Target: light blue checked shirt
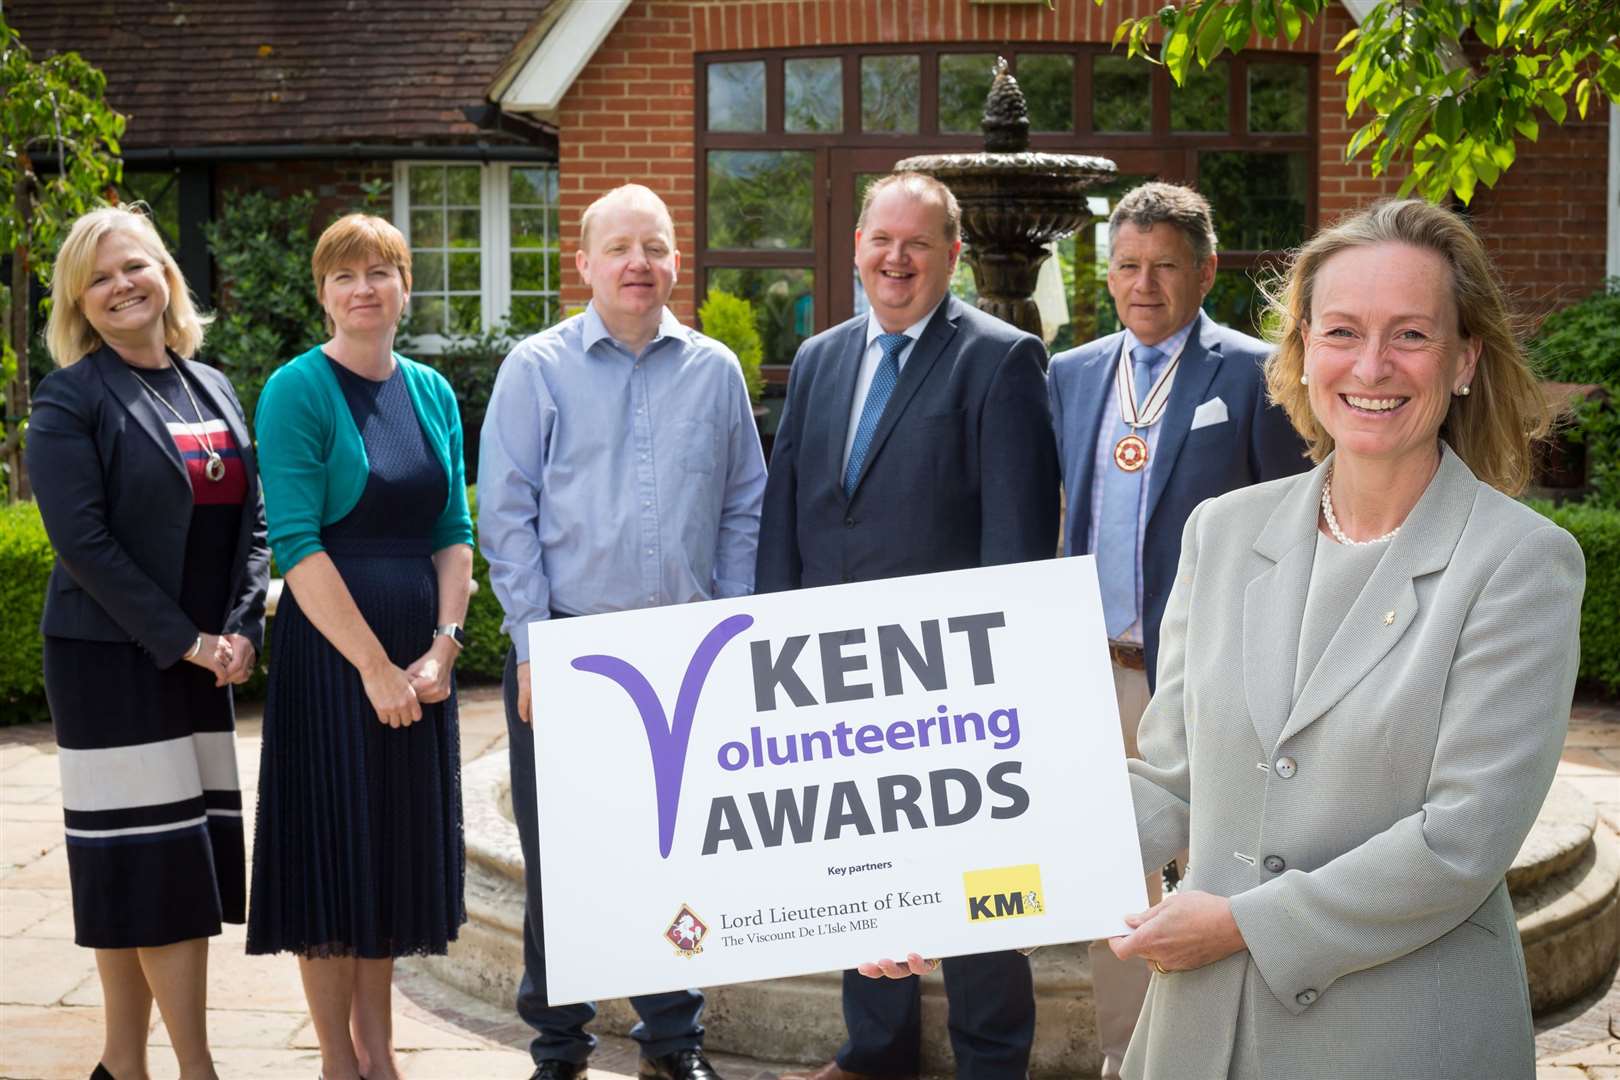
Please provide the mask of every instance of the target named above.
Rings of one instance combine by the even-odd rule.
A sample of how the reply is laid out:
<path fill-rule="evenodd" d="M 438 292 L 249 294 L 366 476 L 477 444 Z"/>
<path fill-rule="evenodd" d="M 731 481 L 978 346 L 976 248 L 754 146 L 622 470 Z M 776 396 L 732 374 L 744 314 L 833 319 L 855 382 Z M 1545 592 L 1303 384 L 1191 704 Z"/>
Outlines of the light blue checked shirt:
<path fill-rule="evenodd" d="M 1107 470 L 1113 468 L 1114 434 L 1119 412 L 1119 402 L 1114 380 L 1108 382 L 1110 402 L 1105 406 L 1094 456 L 1090 534 L 1087 551 L 1096 552 L 1101 521 L 1103 494 Z M 1143 602 L 1142 557 L 1146 523 L 1147 493 L 1156 460 L 1157 445 L 1163 425 L 1160 421 L 1138 432 L 1148 445 L 1148 464 L 1143 472 L 1135 542 L 1136 618 L 1128 629 L 1120 635 L 1119 640 L 1137 643 L 1143 642 L 1140 618 Z M 1175 333 L 1153 346 L 1163 354 L 1152 369 L 1153 378 L 1157 378 L 1182 351 L 1199 320 L 1196 314 L 1192 321 Z M 1126 328 L 1122 347 L 1125 355 L 1130 357 L 1141 343 L 1131 330 Z M 1175 382 L 1173 374 L 1162 393 L 1167 398 Z M 1147 387 L 1138 387 L 1138 395 L 1147 393 Z"/>
<path fill-rule="evenodd" d="M 727 347 L 681 324 L 666 308 L 657 336 L 636 356 L 610 336 L 593 304 L 583 313 L 522 341 L 500 366 L 481 434 L 477 500 L 479 542 L 520 663 L 528 659 L 527 624 L 557 612 L 592 614 L 751 593 L 766 469 L 742 371 Z"/>

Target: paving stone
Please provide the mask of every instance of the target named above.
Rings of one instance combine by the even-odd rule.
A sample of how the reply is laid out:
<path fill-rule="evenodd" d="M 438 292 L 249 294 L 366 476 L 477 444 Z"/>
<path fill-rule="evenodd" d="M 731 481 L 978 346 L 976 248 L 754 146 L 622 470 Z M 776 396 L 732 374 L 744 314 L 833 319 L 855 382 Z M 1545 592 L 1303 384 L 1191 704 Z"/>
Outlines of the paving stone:
<path fill-rule="evenodd" d="M 60 828 L 63 823 L 63 813 L 59 802 L 53 799 L 43 802 L 20 803 L 4 801 L 9 794 L 9 789 L 0 788 L 0 823 L 45 821 L 54 823 Z"/>
<path fill-rule="evenodd" d="M 23 937 L 7 937 L 4 942 L 4 963 L 0 967 L 0 1001 L 8 1005 L 52 1005 L 65 998 L 87 979 L 95 980 L 95 960 L 92 952 L 60 941 L 31 939 Z"/>
<path fill-rule="evenodd" d="M 71 899 L 67 889 L 0 888 L 0 937 L 9 937 L 23 932 L 44 918 L 65 907 L 70 908 Z"/>
<path fill-rule="evenodd" d="M 65 844 L 64 830 L 60 821 L 20 821 L 6 820 L 0 827 L 0 866 L 9 867 L 25 866 L 46 855 L 54 848 Z"/>
<path fill-rule="evenodd" d="M 1538 1065 L 1536 1071 L 1536 1080 L 1588 1080 L 1587 1073 L 1581 1069 L 1569 1066 L 1558 1066 Z"/>
<path fill-rule="evenodd" d="M 32 1080 L 84 1080 L 94 1068 L 103 1042 L 103 1017 L 100 1009 L 8 1005 L 0 1005 L 0 1027 L 5 1033 L 0 1042 L 0 1077 Z M 7 957 L 9 967 L 10 951 L 8 942 Z"/>
<path fill-rule="evenodd" d="M 54 787 L 60 784 L 59 760 L 53 744 L 49 752 L 36 752 L 15 763 L 0 769 L 0 785 L 8 789 L 14 786 L 35 786 Z"/>
<path fill-rule="evenodd" d="M 1595 1067 L 1620 1068 L 1620 1039 L 1607 1038 L 1590 1045 L 1556 1055 L 1548 1060 L 1547 1064 L 1576 1066 L 1589 1069 Z"/>
<path fill-rule="evenodd" d="M 406 1013 L 399 1008 L 396 1000 L 393 1020 L 394 1044 L 397 1051 L 508 1049 L 497 1043 L 457 1029 L 450 1023 L 428 1014 L 425 1020 Z M 288 1045 L 302 1049 L 318 1049 L 319 1045 L 312 1021 L 305 1017 L 304 1021 L 292 1036 Z"/>
<path fill-rule="evenodd" d="M 294 1038 L 297 1031 L 309 1021 L 305 1011 L 267 1011 L 212 1007 L 208 1013 L 208 1036 L 211 1049 L 218 1051 L 228 1049 L 259 1049 L 284 1050 L 297 1047 Z M 173 1045 L 160 1018 L 151 1035 L 151 1045 L 167 1047 Z"/>

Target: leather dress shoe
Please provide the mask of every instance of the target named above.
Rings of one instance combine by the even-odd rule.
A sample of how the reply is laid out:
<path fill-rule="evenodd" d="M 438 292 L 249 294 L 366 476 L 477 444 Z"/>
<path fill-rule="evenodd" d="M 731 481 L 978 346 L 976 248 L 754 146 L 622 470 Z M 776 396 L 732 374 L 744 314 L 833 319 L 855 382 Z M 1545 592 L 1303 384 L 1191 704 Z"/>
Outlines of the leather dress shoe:
<path fill-rule="evenodd" d="M 587 1067 L 585 1062 L 576 1063 L 552 1059 L 544 1061 L 539 1064 L 529 1080 L 574 1080 L 587 1077 Z"/>
<path fill-rule="evenodd" d="M 866 1074 L 851 1072 L 840 1067 L 836 1061 L 832 1061 L 817 1069 L 807 1072 L 782 1074 L 779 1080 L 914 1080 L 914 1078 L 904 1078 L 896 1076 Z"/>
<path fill-rule="evenodd" d="M 655 1058 L 641 1057 L 638 1068 L 638 1080 L 721 1080 L 720 1076 L 698 1048 L 686 1048 Z"/>

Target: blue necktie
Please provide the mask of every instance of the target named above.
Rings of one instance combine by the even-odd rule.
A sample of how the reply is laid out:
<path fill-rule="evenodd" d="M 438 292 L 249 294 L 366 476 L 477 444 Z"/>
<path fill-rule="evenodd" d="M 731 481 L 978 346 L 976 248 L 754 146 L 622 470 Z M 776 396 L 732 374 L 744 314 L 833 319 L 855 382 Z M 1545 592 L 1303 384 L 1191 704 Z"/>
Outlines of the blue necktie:
<path fill-rule="evenodd" d="M 1110 638 L 1117 638 L 1137 620 L 1137 566 L 1138 532 L 1143 480 L 1147 468 L 1128 473 L 1110 460 L 1104 467 L 1105 475 L 1096 550 L 1098 571 L 1107 632 Z M 1163 355 L 1159 349 L 1138 344 L 1132 355 L 1138 408 L 1151 387 L 1153 366 Z M 1108 444 L 1109 449 L 1132 431 L 1122 418 L 1116 418 L 1114 435 Z"/>
<path fill-rule="evenodd" d="M 886 405 L 898 381 L 898 354 L 910 340 L 905 334 L 885 333 L 879 335 L 876 340 L 882 351 L 882 356 L 863 405 L 845 472 L 844 487 L 847 495 L 852 495 L 856 487 L 876 430 Z"/>

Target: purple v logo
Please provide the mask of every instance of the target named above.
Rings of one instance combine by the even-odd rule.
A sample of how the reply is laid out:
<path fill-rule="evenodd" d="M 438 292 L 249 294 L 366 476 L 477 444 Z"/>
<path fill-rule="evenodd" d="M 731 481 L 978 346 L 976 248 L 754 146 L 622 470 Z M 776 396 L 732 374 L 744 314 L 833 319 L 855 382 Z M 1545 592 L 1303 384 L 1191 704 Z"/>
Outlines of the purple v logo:
<path fill-rule="evenodd" d="M 661 857 L 667 858 L 671 850 L 688 745 L 698 699 L 713 663 L 724 646 L 754 622 L 752 616 L 742 614 L 725 618 L 704 637 L 691 658 L 677 695 L 672 724 L 666 717 L 662 703 L 641 671 L 622 659 L 606 655 L 589 655 L 576 658 L 571 664 L 575 669 L 602 675 L 618 683 L 630 697 L 640 713 L 649 747 L 654 773 Z"/>

